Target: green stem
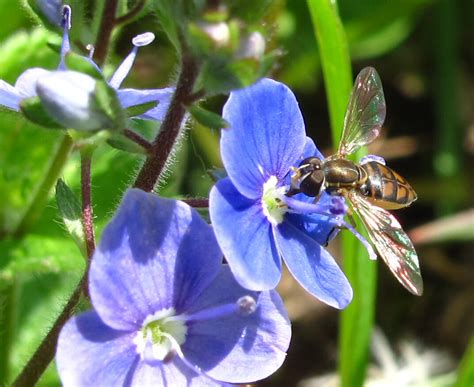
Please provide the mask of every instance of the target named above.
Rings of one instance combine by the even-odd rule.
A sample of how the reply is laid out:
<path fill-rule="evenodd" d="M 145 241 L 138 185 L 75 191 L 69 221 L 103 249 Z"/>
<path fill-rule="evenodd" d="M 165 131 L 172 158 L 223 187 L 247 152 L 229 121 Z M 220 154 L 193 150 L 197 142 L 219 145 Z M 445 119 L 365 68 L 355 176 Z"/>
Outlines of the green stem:
<path fill-rule="evenodd" d="M 352 72 L 348 46 L 344 29 L 338 14 L 336 1 L 326 0 L 308 0 L 309 7 L 321 58 L 324 80 L 328 102 L 333 144 L 337 144 L 342 134 L 343 122 L 349 95 L 352 85 Z"/>
<path fill-rule="evenodd" d="M 348 232 L 341 233 L 345 273 L 354 291 L 352 303 L 341 313 L 339 347 L 339 370 L 342 387 L 349 386 L 353 387 L 362 386 L 364 381 L 368 360 L 369 347 L 375 311 L 376 267 L 375 263 L 370 261 L 364 247 Z M 338 144 L 342 133 L 344 118 L 352 83 L 352 75 L 350 58 L 347 41 L 344 29 L 338 14 L 336 0 L 308 0 L 309 7 L 321 58 L 324 79 L 329 108 L 332 136 L 334 144 Z"/>
<path fill-rule="evenodd" d="M 69 135 L 65 134 L 54 156 L 49 165 L 48 170 L 42 181 L 38 187 L 22 217 L 13 233 L 14 236 L 18 238 L 24 235 L 35 222 L 41 214 L 48 200 L 49 194 L 51 190 L 54 186 L 67 160 L 73 145 L 73 141 Z"/>

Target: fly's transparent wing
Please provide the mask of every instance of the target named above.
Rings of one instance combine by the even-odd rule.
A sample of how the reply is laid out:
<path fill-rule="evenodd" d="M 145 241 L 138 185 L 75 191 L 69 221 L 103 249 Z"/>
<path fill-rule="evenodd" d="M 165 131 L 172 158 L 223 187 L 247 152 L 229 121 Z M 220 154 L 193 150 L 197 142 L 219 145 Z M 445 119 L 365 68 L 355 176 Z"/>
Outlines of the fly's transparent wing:
<path fill-rule="evenodd" d="M 338 155 L 343 157 L 356 151 L 362 146 L 366 145 L 374 140 L 379 134 L 385 118 L 386 112 L 386 108 L 384 95 L 380 78 L 375 69 L 371 67 L 365 67 L 357 76 L 349 101 L 344 121 L 344 127 L 338 151 Z"/>
<path fill-rule="evenodd" d="M 413 245 L 406 233 L 403 230 L 396 218 L 387 211 L 370 203 L 358 192 L 353 190 L 348 192 L 347 196 L 353 207 L 360 217 L 367 231 L 371 241 L 381 257 L 401 284 L 412 293 L 416 295 L 421 295 L 423 291 L 423 284 L 420 272 L 418 258 Z"/>

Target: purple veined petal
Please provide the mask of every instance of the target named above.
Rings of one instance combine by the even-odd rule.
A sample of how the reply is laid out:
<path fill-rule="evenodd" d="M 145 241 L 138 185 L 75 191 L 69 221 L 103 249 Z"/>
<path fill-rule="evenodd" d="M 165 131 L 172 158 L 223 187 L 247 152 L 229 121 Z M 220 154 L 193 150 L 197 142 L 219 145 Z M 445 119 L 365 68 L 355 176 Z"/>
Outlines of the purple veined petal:
<path fill-rule="evenodd" d="M 139 356 L 136 351 L 133 339 L 137 332 L 117 331 L 105 325 L 94 310 L 79 315 L 70 319 L 63 328 L 59 336 L 56 357 L 57 367 L 63 386 L 90 386 L 99 384 L 105 386 L 126 385 L 139 361 Z"/>
<path fill-rule="evenodd" d="M 32 97 L 37 95 L 36 88 L 37 81 L 41 78 L 52 73 L 53 72 L 42 68 L 30 68 L 21 74 L 18 78 L 15 84 L 15 87 L 18 91 L 22 98 Z"/>
<path fill-rule="evenodd" d="M 221 144 L 221 154 L 226 171 L 239 192 L 249 198 L 255 199 L 261 196 L 263 184 L 272 176 L 276 176 L 279 181 L 288 173 L 290 166 L 294 166 L 304 147 L 306 137 L 303 119 L 294 95 L 289 88 L 282 84 L 269 79 L 263 79 L 252 86 L 232 92 L 223 110 L 223 117 L 229 122 L 230 127 L 222 131 Z"/>
<path fill-rule="evenodd" d="M 104 322 L 116 329 L 136 329 L 146 317 L 165 308 L 174 307 L 177 313 L 195 300 L 199 295 L 213 280 L 220 270 L 222 254 L 210 226 L 204 222 L 197 212 L 187 205 L 178 201 L 160 198 L 154 194 L 133 189 L 128 191 L 114 218 L 104 230 L 101 241 L 94 255 L 90 271 L 90 292 L 93 305 Z"/>
<path fill-rule="evenodd" d="M 221 179 L 211 190 L 209 208 L 210 216 L 218 242 L 230 267 L 238 282 L 247 289 L 256 290 L 267 290 L 275 288 L 281 278 L 281 259 L 278 253 L 274 242 L 270 223 L 264 215 L 260 201 L 251 200 L 240 194 L 234 186 L 229 178 Z"/>
<path fill-rule="evenodd" d="M 203 376 L 198 375 L 188 367 L 176 356 L 171 362 L 149 365 L 144 362 L 139 362 L 136 369 L 132 376 L 128 385 L 135 386 L 159 386 L 170 387 L 179 386 L 202 387 L 216 387 L 226 385 L 225 383 L 220 383 L 214 382 L 210 379 Z"/>
<path fill-rule="evenodd" d="M 352 299 L 352 289 L 347 279 L 331 255 L 314 240 L 290 223 L 285 221 L 275 228 L 275 237 L 278 248 L 288 268 L 297 281 L 311 294 L 323 302 L 333 307 L 341 309 L 347 306 Z"/>
<path fill-rule="evenodd" d="M 20 110 L 19 109 L 19 104 L 22 98 L 22 97 L 16 88 L 4 81 L 0 79 L 0 105 L 16 111 Z"/>
<path fill-rule="evenodd" d="M 291 336 L 291 325 L 282 301 L 277 292 L 272 290 L 259 293 L 251 292 L 239 286 L 233 277 L 227 265 L 223 265 L 221 273 L 211 285 L 205 291 L 192 307 L 191 313 L 217 305 L 233 303 L 243 296 L 250 295 L 257 301 L 257 308 L 254 313 L 244 316 L 235 314 L 211 320 L 189 322 L 187 339 L 182 347 L 186 359 L 195 364 L 213 378 L 233 383 L 247 383 L 262 379 L 275 372 L 281 365 L 285 359 Z"/>
<path fill-rule="evenodd" d="M 302 156 L 301 156 L 299 161 L 311 156 L 316 157 L 322 159 L 324 159 L 324 157 L 317 147 L 316 146 L 314 142 L 310 137 L 306 137 L 305 145 L 303 151 Z"/>
<path fill-rule="evenodd" d="M 138 118 L 162 121 L 167 111 L 175 89 L 173 86 L 168 88 L 158 89 L 146 89 L 142 90 L 132 89 L 121 89 L 117 90 L 118 97 L 123 108 L 125 108 L 151 102 L 157 102 L 157 105 L 138 117 Z"/>
<path fill-rule="evenodd" d="M 133 38 L 132 42 L 134 46 L 131 51 L 118 67 L 108 82 L 111 87 L 118 89 L 130 71 L 132 67 L 138 52 L 138 48 L 149 44 L 153 41 L 155 37 L 153 33 L 149 32 L 142 34 L 138 35 Z"/>
<path fill-rule="evenodd" d="M 337 226 L 340 226 L 343 215 L 332 215 L 330 210 L 334 205 L 334 200 L 339 201 L 344 199 L 333 197 L 324 192 L 317 203 L 321 213 L 309 213 L 305 214 L 289 213 L 287 214 L 285 219 L 298 229 L 304 232 L 313 239 L 320 245 L 325 245 L 331 241 L 338 233 Z M 314 200 L 314 198 L 310 198 L 303 194 L 299 194 L 294 197 L 294 199 L 298 198 L 304 204 L 305 202 L 310 203 Z M 326 212 L 328 215 L 324 215 Z"/>

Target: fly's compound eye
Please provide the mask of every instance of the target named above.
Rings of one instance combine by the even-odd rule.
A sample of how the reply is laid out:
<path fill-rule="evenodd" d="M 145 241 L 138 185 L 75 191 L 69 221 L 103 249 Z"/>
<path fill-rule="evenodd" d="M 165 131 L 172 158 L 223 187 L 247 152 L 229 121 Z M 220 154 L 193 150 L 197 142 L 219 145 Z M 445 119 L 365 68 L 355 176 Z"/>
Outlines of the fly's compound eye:
<path fill-rule="evenodd" d="M 301 161 L 299 168 L 300 174 L 302 178 L 300 184 L 299 188 L 301 192 L 308 196 L 317 196 L 319 193 L 322 185 L 324 181 L 324 173 L 322 170 L 322 162 L 319 158 L 313 157 L 309 157 Z"/>
<path fill-rule="evenodd" d="M 302 160 L 299 165 L 299 169 L 304 169 L 317 170 L 321 169 L 322 165 L 322 160 L 316 157 L 309 157 Z"/>
<path fill-rule="evenodd" d="M 301 192 L 308 196 L 313 197 L 318 195 L 320 191 L 324 181 L 324 172 L 321 170 L 315 170 L 304 177 L 301 182 L 299 188 Z"/>

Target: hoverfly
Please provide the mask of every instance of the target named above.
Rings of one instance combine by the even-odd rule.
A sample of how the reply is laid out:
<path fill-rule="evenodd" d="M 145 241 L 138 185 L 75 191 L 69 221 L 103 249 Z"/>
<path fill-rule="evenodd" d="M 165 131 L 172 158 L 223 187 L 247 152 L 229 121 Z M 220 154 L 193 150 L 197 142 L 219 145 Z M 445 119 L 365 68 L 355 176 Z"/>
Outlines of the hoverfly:
<path fill-rule="evenodd" d="M 386 108 L 381 81 L 375 69 L 367 66 L 358 74 L 350 98 L 345 116 L 342 136 L 337 153 L 324 160 L 314 157 L 305 158 L 294 171 L 289 196 L 300 192 L 311 197 L 318 197 L 324 191 L 332 195 L 343 196 L 350 204 L 354 212 L 357 213 L 368 233 L 369 238 L 381 257 L 401 284 L 413 294 L 422 295 L 423 285 L 419 267 L 418 258 L 412 243 L 394 216 L 387 211 L 407 207 L 418 198 L 416 193 L 405 179 L 386 165 L 383 159 L 377 156 L 365 156 L 358 165 L 347 159 L 348 155 L 356 152 L 359 148 L 372 142 L 379 134 L 385 118 Z"/>

